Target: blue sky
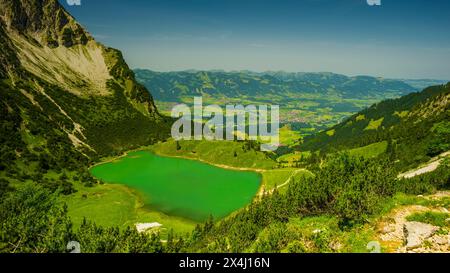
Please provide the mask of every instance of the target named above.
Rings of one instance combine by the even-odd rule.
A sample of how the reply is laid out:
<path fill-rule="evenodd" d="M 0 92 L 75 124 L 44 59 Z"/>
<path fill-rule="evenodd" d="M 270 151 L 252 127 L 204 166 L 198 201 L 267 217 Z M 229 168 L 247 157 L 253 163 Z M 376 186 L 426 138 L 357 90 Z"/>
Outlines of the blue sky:
<path fill-rule="evenodd" d="M 381 0 L 382 6 L 369 6 L 365 0 L 126 0 L 81 0 L 82 6 L 68 6 L 65 0 L 60 0 L 67 10 L 102 43 L 122 50 L 127 61 L 132 68 L 147 68 L 159 71 L 167 71 L 193 69 L 206 70 L 214 69 L 263 71 L 270 70 L 280 70 L 300 72 L 317 72 L 326 71 L 351 75 L 369 75 L 393 78 L 421 78 L 450 79 L 450 0 Z"/>

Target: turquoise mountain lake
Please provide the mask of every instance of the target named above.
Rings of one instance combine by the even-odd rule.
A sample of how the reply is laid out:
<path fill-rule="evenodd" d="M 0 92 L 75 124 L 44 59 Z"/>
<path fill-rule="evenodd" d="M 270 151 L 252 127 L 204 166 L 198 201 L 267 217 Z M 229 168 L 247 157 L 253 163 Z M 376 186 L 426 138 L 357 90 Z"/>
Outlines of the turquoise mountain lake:
<path fill-rule="evenodd" d="M 162 212 L 168 215 L 179 216 L 196 221 L 203 221 L 211 215 L 216 219 L 220 219 L 249 204 L 257 193 L 260 186 L 261 177 L 258 173 L 237 171 L 224 169 L 193 160 L 158 156 L 152 153 L 144 151 L 130 153 L 126 156 L 115 161 L 95 166 L 91 169 L 91 173 L 99 179 L 107 183 L 123 184 L 139 192 L 143 198 L 146 207 Z"/>

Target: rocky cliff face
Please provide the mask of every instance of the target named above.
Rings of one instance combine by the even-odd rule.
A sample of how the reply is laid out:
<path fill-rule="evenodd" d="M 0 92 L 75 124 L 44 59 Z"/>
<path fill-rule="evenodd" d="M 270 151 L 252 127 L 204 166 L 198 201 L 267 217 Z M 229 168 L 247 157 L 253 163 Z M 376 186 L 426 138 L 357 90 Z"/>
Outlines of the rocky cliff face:
<path fill-rule="evenodd" d="M 4 23 L 0 19 L 0 42 L 1 46 L 0 57 L 0 78 L 8 78 L 8 71 L 16 71 L 20 68 L 20 64 L 14 52 L 14 47 L 12 43 L 9 39 L 5 29 Z"/>
<path fill-rule="evenodd" d="M 71 164 L 66 158 L 77 158 L 75 164 L 101 156 L 151 143 L 168 136 L 169 128 L 164 119 L 159 115 L 149 92 L 135 81 L 134 73 L 130 70 L 119 51 L 100 44 L 55 0 L 0 0 L 0 105 L 2 114 L 0 120 L 3 129 L 0 139 L 2 162 L 7 162 L 11 166 L 18 162 L 27 163 L 34 161 L 42 162 L 41 157 L 45 157 L 46 165 L 64 167 Z"/>
<path fill-rule="evenodd" d="M 113 80 L 118 83 L 133 102 L 139 104 L 144 104 L 149 114 L 157 114 L 153 100 L 147 91 L 135 82 L 134 75 L 125 62 L 120 52 L 97 43 L 88 32 L 83 29 L 67 11 L 55 0 L 0 0 L 0 16 L 6 36 L 2 35 L 6 45 L 11 49 L 11 43 L 16 47 L 16 52 L 21 64 L 26 70 L 39 77 L 68 91 L 78 95 L 88 94 L 93 95 L 104 95 L 111 94 L 111 90 L 108 90 L 108 81 Z M 12 67 L 9 71 L 16 71 L 18 67 Z M 3 60 L 8 56 L 1 56 Z"/>
<path fill-rule="evenodd" d="M 92 37 L 75 21 L 73 17 L 64 10 L 56 0 L 29 0 L 25 1 L 5 0 L 0 2 L 0 14 L 8 29 L 14 29 L 25 35 L 29 35 L 32 38 L 36 39 L 41 45 L 45 45 L 51 47 L 57 47 L 61 45 L 68 47 L 79 44 L 85 45 Z"/>

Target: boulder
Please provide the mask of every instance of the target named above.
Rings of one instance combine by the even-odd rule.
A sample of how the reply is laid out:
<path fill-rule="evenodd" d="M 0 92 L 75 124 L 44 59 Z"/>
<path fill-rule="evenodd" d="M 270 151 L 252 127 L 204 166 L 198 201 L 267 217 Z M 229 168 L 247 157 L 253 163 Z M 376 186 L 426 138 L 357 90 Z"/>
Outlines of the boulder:
<path fill-rule="evenodd" d="M 149 231 L 153 229 L 162 227 L 162 224 L 155 222 L 153 223 L 138 223 L 136 224 L 136 228 L 139 233 L 144 233 Z"/>
<path fill-rule="evenodd" d="M 408 222 L 404 224 L 404 235 L 406 239 L 406 248 L 407 250 L 411 250 L 420 247 L 424 241 L 425 240 L 429 238 L 435 234 L 435 232 L 439 230 L 439 228 L 432 225 L 418 222 Z"/>

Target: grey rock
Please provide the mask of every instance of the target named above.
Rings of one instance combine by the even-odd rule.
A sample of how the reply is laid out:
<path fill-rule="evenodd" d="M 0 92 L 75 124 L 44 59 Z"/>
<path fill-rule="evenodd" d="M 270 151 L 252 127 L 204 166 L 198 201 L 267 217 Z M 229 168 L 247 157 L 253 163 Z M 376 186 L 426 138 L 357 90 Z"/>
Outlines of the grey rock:
<path fill-rule="evenodd" d="M 404 235 L 406 239 L 406 248 L 407 250 L 411 250 L 420 247 L 424 241 L 434 235 L 435 232 L 439 230 L 439 228 L 428 224 L 417 222 L 408 222 L 404 224 Z"/>

